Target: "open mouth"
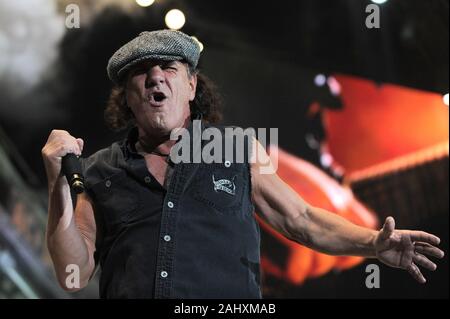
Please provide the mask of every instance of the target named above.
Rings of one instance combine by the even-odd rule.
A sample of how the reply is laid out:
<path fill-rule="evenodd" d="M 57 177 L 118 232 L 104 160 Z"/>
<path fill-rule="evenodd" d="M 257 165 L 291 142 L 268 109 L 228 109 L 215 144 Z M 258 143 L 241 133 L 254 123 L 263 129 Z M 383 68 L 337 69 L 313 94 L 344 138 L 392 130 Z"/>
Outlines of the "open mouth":
<path fill-rule="evenodd" d="M 151 94 L 150 99 L 151 102 L 160 103 L 161 103 L 167 98 L 164 93 L 160 92 L 155 92 Z"/>

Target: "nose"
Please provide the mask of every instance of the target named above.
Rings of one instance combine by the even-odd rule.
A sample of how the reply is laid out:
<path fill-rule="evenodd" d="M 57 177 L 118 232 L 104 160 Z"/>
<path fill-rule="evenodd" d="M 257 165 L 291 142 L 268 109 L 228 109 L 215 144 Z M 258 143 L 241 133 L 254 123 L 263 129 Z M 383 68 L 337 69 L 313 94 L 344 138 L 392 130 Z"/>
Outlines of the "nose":
<path fill-rule="evenodd" d="M 150 67 L 147 73 L 146 86 L 146 88 L 148 88 L 156 86 L 164 83 L 165 81 L 164 73 L 162 69 L 159 65 L 155 65 L 151 67 Z"/>

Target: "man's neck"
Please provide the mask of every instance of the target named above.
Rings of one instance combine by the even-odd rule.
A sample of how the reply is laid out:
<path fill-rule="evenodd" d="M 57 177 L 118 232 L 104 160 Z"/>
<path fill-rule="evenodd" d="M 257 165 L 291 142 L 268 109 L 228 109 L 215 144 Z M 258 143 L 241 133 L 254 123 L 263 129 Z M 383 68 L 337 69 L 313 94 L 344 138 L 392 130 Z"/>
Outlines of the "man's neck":
<path fill-rule="evenodd" d="M 142 129 L 143 128 L 138 127 L 138 133 L 139 131 L 138 140 L 135 146 L 137 151 L 140 153 L 144 153 L 160 155 L 166 155 L 170 154 L 170 150 L 177 141 L 170 139 L 170 134 L 150 134 Z M 187 128 L 191 119 L 187 118 L 182 126 L 183 128 Z"/>

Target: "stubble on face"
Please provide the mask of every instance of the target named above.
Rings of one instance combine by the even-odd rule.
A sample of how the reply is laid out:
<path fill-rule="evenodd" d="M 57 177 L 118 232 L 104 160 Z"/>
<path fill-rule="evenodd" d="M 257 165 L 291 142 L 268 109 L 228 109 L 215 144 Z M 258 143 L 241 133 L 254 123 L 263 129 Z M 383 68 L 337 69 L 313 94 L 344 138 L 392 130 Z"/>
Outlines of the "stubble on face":
<path fill-rule="evenodd" d="M 168 130 L 168 124 L 166 120 L 166 115 L 161 113 L 157 114 L 156 114 L 154 118 L 155 126 L 155 128 L 162 130 Z"/>

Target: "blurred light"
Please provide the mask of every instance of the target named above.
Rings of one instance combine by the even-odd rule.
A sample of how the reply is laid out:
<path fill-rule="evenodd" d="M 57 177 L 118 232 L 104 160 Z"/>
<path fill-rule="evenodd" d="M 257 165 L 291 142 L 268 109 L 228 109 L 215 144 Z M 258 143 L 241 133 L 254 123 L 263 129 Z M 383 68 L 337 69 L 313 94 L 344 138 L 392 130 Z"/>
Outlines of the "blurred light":
<path fill-rule="evenodd" d="M 315 84 L 320 87 L 321 86 L 325 85 L 326 81 L 327 81 L 326 76 L 322 74 L 317 74 L 314 80 L 314 82 Z"/>
<path fill-rule="evenodd" d="M 0 90 L 2 94 L 14 95 L 18 96 L 24 94 L 41 80 L 44 73 L 48 71 L 61 52 L 58 45 L 67 30 L 57 8 L 56 1 L 41 0 L 25 1 L 0 1 Z M 9 109 L 13 112 L 18 110 Z"/>
<path fill-rule="evenodd" d="M 136 0 L 136 2 L 139 6 L 143 7 L 147 7 L 152 5 L 155 1 L 156 0 Z"/>
<path fill-rule="evenodd" d="M 445 94 L 443 97 L 443 101 L 446 106 L 449 106 L 449 93 Z"/>
<path fill-rule="evenodd" d="M 371 0 L 373 3 L 378 4 L 382 4 L 388 1 L 386 0 Z"/>
<path fill-rule="evenodd" d="M 203 44 L 197 37 L 193 36 L 192 37 L 198 44 L 200 48 L 200 52 L 202 52 L 204 48 L 204 45 Z"/>
<path fill-rule="evenodd" d="M 181 29 L 184 25 L 186 21 L 185 16 L 183 12 L 177 9 L 172 9 L 166 14 L 165 18 L 165 22 L 168 28 L 175 30 L 177 30 Z"/>
<path fill-rule="evenodd" d="M 335 77 L 331 76 L 329 76 L 327 81 L 329 88 L 331 92 L 334 96 L 339 96 L 341 93 L 341 86 L 339 82 L 337 81 Z"/>
<path fill-rule="evenodd" d="M 333 161 L 333 160 L 332 156 L 328 153 L 324 153 L 320 155 L 320 161 L 323 167 L 330 167 Z"/>

